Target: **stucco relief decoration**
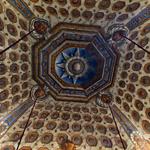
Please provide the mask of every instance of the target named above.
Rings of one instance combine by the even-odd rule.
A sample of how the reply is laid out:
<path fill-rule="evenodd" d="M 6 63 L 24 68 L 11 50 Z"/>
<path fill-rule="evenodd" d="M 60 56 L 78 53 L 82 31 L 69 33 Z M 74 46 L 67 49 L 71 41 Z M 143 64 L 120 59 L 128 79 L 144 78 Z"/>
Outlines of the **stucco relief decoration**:
<path fill-rule="evenodd" d="M 96 103 L 98 106 L 106 108 L 110 106 L 108 105 L 112 105 L 113 101 L 113 96 L 110 92 L 106 91 L 105 92 L 101 92 L 97 97 L 96 99 Z"/>
<path fill-rule="evenodd" d="M 34 28 L 34 30 L 31 35 L 32 37 L 36 39 L 47 38 L 48 34 L 49 29 L 50 31 L 50 22 L 41 18 L 33 18 L 31 21 L 30 26 L 30 30 L 31 32 Z"/>
<path fill-rule="evenodd" d="M 108 34 L 110 38 L 109 39 L 109 43 L 112 44 L 116 44 L 116 46 L 121 46 L 123 43 L 124 45 L 125 39 L 123 36 L 127 36 L 129 31 L 127 30 L 129 29 L 122 24 L 114 24 L 110 26 L 109 26 L 107 31 L 107 35 Z"/>

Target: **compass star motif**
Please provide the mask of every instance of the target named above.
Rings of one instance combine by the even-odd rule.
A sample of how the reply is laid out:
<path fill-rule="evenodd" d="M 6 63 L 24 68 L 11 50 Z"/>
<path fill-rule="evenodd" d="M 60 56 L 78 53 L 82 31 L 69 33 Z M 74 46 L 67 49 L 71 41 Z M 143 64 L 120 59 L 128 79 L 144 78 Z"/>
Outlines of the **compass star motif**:
<path fill-rule="evenodd" d="M 94 71 L 93 67 L 90 67 L 96 63 L 88 53 L 85 48 L 68 48 L 57 56 L 55 66 L 57 75 L 64 81 L 68 83 L 81 85 L 82 84 L 89 79 L 90 80 L 94 75 Z"/>

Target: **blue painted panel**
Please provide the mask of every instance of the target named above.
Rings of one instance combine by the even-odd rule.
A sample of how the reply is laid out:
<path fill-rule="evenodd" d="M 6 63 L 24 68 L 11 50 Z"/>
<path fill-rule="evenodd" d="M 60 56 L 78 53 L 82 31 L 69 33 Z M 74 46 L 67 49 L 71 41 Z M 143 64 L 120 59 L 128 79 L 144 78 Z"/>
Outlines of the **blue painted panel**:
<path fill-rule="evenodd" d="M 26 3 L 22 0 L 7 0 L 10 4 L 14 6 L 25 18 L 30 19 L 34 17 L 34 16 L 33 12 L 29 9 Z"/>

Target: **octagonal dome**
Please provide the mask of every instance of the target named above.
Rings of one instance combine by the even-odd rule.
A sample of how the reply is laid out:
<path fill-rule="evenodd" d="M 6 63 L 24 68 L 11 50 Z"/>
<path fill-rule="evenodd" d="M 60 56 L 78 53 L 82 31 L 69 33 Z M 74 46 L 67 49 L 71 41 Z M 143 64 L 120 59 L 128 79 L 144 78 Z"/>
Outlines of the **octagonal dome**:
<path fill-rule="evenodd" d="M 83 26 L 72 24 L 57 24 L 51 31 L 51 36 L 45 41 L 36 44 L 33 49 L 33 67 L 35 68 L 35 72 L 33 74 L 35 80 L 40 84 L 47 85 L 52 96 L 57 100 L 62 100 L 86 102 L 100 91 L 106 88 L 111 84 L 113 80 L 114 72 L 117 62 L 118 57 L 118 53 L 107 44 L 101 34 L 101 29 L 97 26 Z"/>

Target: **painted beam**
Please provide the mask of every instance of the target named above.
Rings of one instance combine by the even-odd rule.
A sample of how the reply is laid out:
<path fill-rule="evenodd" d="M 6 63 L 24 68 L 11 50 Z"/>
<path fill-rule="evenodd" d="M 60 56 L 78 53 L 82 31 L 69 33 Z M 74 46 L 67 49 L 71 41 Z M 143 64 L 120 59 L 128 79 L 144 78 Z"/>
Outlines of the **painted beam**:
<path fill-rule="evenodd" d="M 30 20 L 31 19 L 35 16 L 34 15 L 33 13 L 28 6 L 23 0 L 7 0 L 8 4 L 9 3 L 15 8 L 26 18 Z"/>
<path fill-rule="evenodd" d="M 127 26 L 129 30 L 132 30 L 141 25 L 145 22 L 149 20 L 150 20 L 150 5 L 149 5 L 145 8 L 134 17 L 125 25 Z"/>
<path fill-rule="evenodd" d="M 114 104 L 114 105 L 111 106 L 113 112 L 115 117 L 121 125 L 129 137 L 130 137 L 133 132 L 138 131 L 137 129 L 126 116 L 122 113 L 118 107 Z"/>
<path fill-rule="evenodd" d="M 2 118 L 0 120 L 0 138 L 4 136 L 4 135 L 7 131 L 20 117 L 33 105 L 34 101 L 30 99 L 31 100 L 28 100 L 24 102 L 21 104 L 11 112 Z"/>

